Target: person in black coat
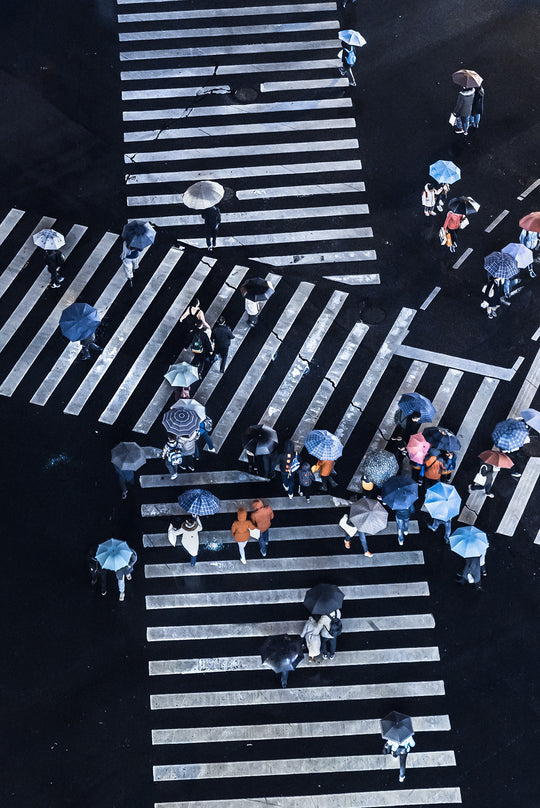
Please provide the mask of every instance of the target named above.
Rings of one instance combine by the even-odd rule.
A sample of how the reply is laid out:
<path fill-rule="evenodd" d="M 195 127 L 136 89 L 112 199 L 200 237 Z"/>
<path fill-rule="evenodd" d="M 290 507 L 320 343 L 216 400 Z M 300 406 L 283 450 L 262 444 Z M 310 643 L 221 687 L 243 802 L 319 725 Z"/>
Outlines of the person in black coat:
<path fill-rule="evenodd" d="M 213 351 L 212 344 L 205 330 L 202 321 L 198 320 L 195 324 L 191 344 L 191 349 L 193 353 L 193 359 L 192 364 L 198 369 L 200 378 L 203 378 L 211 363 L 211 359 Z"/>
<path fill-rule="evenodd" d="M 59 249 L 55 250 L 46 250 L 46 264 L 51 277 L 50 284 L 51 288 L 58 288 L 64 279 L 63 277 L 59 275 L 59 270 L 64 264 L 65 258 Z"/>
<path fill-rule="evenodd" d="M 474 88 L 463 88 L 459 93 L 453 113 L 456 118 L 456 133 L 466 135 L 468 132 L 469 124 L 474 96 Z"/>
<path fill-rule="evenodd" d="M 469 122 L 471 126 L 478 128 L 481 116 L 483 114 L 484 102 L 484 87 L 479 87 L 474 89 L 474 96 L 472 104 L 471 114 Z"/>
<path fill-rule="evenodd" d="M 201 215 L 205 223 L 206 245 L 211 252 L 216 245 L 216 239 L 217 233 L 221 219 L 221 212 L 217 206 L 213 206 L 202 211 Z"/>
<path fill-rule="evenodd" d="M 220 373 L 224 373 L 231 341 L 234 337 L 232 330 L 227 325 L 224 317 L 220 316 L 212 331 L 212 337 L 214 341 L 214 358 L 221 357 Z"/>

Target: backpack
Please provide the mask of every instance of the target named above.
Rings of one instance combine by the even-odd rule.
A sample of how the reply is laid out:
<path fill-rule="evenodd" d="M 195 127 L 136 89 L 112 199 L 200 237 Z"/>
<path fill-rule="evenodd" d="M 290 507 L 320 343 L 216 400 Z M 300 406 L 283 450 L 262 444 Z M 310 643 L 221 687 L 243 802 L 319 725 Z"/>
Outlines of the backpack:
<path fill-rule="evenodd" d="M 202 354 L 204 351 L 204 347 L 202 338 L 199 334 L 195 334 L 192 339 L 191 346 L 190 345 L 193 354 Z"/>
<path fill-rule="evenodd" d="M 330 625 L 329 632 L 331 637 L 335 638 L 341 635 L 343 631 L 343 625 L 341 619 L 336 616 L 330 618 Z"/>
<path fill-rule="evenodd" d="M 353 48 L 351 48 L 346 57 L 347 64 L 352 67 L 355 64 L 356 60 L 356 55 Z"/>

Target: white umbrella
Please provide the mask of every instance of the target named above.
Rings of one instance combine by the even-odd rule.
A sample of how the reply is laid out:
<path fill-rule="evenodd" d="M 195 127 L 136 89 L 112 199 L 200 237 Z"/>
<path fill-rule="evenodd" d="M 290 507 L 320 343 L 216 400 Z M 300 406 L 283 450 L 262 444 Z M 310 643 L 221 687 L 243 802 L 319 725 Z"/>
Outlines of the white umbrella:
<path fill-rule="evenodd" d="M 65 243 L 64 235 L 52 229 L 43 229 L 33 235 L 33 240 L 35 245 L 45 250 L 56 250 L 61 248 Z"/>
<path fill-rule="evenodd" d="M 363 36 L 357 31 L 352 29 L 347 29 L 339 32 L 339 39 L 344 42 L 353 46 L 361 47 L 368 43 Z"/>
<path fill-rule="evenodd" d="M 225 192 L 223 186 L 216 182 L 210 181 L 200 181 L 190 186 L 183 194 L 183 202 L 187 207 L 197 210 L 203 210 L 211 207 L 221 201 Z"/>
<path fill-rule="evenodd" d="M 181 408 L 182 407 L 191 409 L 195 411 L 199 416 L 201 421 L 205 420 L 206 416 L 206 411 L 204 406 L 194 399 L 188 398 L 183 399 L 181 398 L 172 405 L 171 409 Z"/>

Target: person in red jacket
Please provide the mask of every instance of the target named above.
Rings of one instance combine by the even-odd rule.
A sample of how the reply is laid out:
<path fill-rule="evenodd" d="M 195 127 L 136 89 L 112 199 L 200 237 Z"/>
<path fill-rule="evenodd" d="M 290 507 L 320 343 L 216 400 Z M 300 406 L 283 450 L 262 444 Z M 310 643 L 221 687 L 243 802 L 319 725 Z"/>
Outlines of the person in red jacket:
<path fill-rule="evenodd" d="M 255 499 L 252 503 L 251 521 L 260 532 L 259 541 L 261 556 L 266 557 L 269 540 L 269 531 L 274 515 L 272 508 L 268 505 L 266 505 L 259 499 Z"/>
<path fill-rule="evenodd" d="M 465 217 L 464 215 L 454 213 L 450 210 L 446 217 L 443 227 L 446 232 L 450 237 L 450 243 L 447 245 L 452 253 L 454 252 L 457 246 L 457 242 L 456 235 L 457 231 L 460 227 L 462 222 Z"/>

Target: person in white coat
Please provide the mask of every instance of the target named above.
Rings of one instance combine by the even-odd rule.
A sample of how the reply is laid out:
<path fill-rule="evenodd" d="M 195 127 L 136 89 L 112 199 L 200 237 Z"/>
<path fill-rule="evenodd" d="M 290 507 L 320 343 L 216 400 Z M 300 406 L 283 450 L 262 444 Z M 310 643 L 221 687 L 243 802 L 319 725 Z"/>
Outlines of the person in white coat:
<path fill-rule="evenodd" d="M 426 183 L 422 195 L 422 203 L 425 216 L 436 215 L 435 208 L 436 200 L 436 196 L 441 192 L 435 189 L 431 183 Z"/>
<path fill-rule="evenodd" d="M 181 544 L 191 557 L 191 566 L 195 566 L 199 548 L 199 534 L 202 529 L 202 525 L 199 517 L 189 514 L 181 524 L 180 528 L 176 529 L 170 524 L 168 530 L 168 537 L 171 544 L 176 547 L 176 540 L 177 536 L 181 536 Z"/>
<path fill-rule="evenodd" d="M 303 628 L 300 636 L 305 639 L 308 652 L 308 661 L 311 663 L 315 661 L 315 658 L 319 656 L 321 651 L 321 641 L 320 632 L 322 628 L 318 626 L 318 621 L 311 615 L 310 615 Z"/>

